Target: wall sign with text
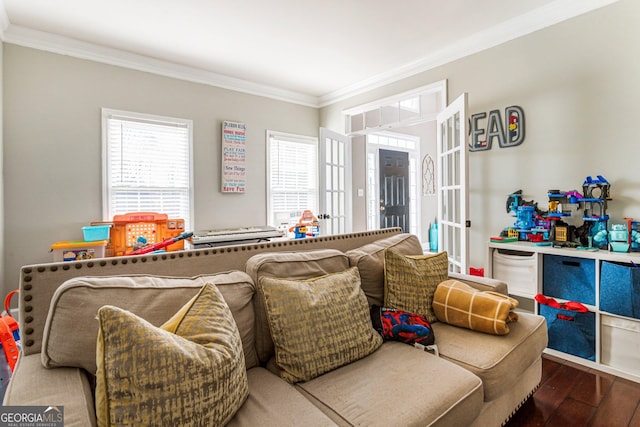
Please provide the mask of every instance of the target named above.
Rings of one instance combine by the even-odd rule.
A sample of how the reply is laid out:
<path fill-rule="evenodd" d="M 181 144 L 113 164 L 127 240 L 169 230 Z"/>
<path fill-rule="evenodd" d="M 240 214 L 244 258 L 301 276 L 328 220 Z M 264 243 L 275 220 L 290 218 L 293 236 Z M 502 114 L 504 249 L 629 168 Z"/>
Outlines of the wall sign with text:
<path fill-rule="evenodd" d="M 246 186 L 246 125 L 243 123 L 224 121 L 222 127 L 222 162 L 221 191 L 224 193 L 244 193 Z"/>
<path fill-rule="evenodd" d="M 493 140 L 496 139 L 500 148 L 504 148 L 513 147 L 519 145 L 524 141 L 525 135 L 525 118 L 523 109 L 518 106 L 511 106 L 505 108 L 503 121 L 500 110 L 493 110 L 488 113 L 488 118 L 485 123 L 487 116 L 486 112 L 471 115 L 470 120 L 470 134 L 469 151 L 483 151 L 492 149 Z"/>

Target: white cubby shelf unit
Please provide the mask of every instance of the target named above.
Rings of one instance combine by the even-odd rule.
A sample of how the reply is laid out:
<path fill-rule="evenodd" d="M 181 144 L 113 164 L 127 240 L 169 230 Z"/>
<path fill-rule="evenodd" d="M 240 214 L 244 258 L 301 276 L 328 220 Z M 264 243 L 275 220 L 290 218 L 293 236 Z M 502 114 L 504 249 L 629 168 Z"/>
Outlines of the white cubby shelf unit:
<path fill-rule="evenodd" d="M 594 354 L 586 355 L 571 352 L 585 343 L 576 341 L 575 334 L 569 333 L 564 339 L 561 322 L 550 331 L 550 345 L 544 352 L 592 368 L 638 382 L 640 382 L 640 252 L 621 253 L 602 250 L 595 251 L 571 248 L 561 248 L 550 246 L 539 246 L 529 242 L 514 242 L 508 243 L 488 242 L 487 276 L 507 282 L 510 294 L 519 299 L 531 300 L 535 313 L 549 315 L 549 306 L 543 307 L 533 299 L 537 293 L 552 298 L 560 303 L 574 301 L 580 302 L 589 309 L 588 318 L 582 320 L 593 324 L 582 339 L 591 346 Z M 568 324 L 568 329 L 577 328 L 577 323 Z"/>

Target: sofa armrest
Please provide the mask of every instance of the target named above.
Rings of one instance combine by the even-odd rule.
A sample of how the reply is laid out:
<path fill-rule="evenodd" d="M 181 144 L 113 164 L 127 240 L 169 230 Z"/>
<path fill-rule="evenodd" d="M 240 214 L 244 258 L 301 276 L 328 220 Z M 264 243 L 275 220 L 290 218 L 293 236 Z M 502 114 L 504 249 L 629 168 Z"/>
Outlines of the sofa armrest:
<path fill-rule="evenodd" d="M 4 398 L 3 405 L 14 405 L 21 406 L 26 405 L 59 406 L 64 407 L 64 426 L 69 427 L 74 426 L 83 427 L 96 425 L 93 394 L 85 371 L 78 368 L 61 368 L 47 369 L 42 366 L 40 354 L 36 353 L 28 356 L 21 355 L 10 380 Z"/>
<path fill-rule="evenodd" d="M 508 287 L 507 283 L 496 279 L 488 278 L 461 273 L 450 272 L 449 277 L 463 282 L 481 291 L 492 291 L 500 293 L 506 295 L 508 294 Z"/>

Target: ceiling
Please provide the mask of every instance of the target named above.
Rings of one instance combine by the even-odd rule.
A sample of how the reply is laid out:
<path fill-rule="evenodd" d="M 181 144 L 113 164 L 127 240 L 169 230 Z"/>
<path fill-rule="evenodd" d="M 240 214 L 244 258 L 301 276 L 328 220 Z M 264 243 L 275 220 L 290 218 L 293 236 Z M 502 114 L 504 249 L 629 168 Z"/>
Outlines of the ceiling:
<path fill-rule="evenodd" d="M 2 41 L 214 85 L 317 107 L 443 64 L 611 3 L 617 0 L 406 0 L 334 0 L 312 1 L 287 0 L 0 0 L 0 20 Z"/>

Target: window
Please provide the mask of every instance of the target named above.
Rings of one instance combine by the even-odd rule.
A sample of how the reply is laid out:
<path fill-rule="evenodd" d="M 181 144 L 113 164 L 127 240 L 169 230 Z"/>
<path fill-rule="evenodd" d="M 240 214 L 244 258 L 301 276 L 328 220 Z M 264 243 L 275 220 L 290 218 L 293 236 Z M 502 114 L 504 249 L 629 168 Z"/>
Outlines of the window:
<path fill-rule="evenodd" d="M 186 120 L 106 109 L 102 109 L 103 142 L 103 218 L 110 221 L 114 215 L 132 212 L 152 212 L 165 213 L 171 218 L 184 219 L 186 230 L 191 229 L 193 208 L 192 147 L 192 121 Z"/>
<path fill-rule="evenodd" d="M 267 205 L 268 225 L 276 227 L 283 225 L 289 225 L 291 221 L 297 220 L 303 211 L 308 209 L 317 215 L 318 201 L 318 142 L 317 138 L 267 131 Z"/>

